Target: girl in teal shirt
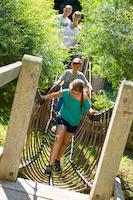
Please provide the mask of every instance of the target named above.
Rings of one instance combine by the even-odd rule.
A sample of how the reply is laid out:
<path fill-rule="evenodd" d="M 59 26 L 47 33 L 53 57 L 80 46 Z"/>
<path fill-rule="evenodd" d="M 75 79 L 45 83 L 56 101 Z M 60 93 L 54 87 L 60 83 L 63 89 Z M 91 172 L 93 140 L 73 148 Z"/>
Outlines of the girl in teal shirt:
<path fill-rule="evenodd" d="M 89 107 L 91 107 L 91 103 L 88 97 L 84 91 L 84 87 L 85 87 L 84 83 L 85 82 L 80 79 L 75 79 L 72 83 L 71 81 L 70 87 L 69 89 L 65 89 L 58 92 L 54 92 L 50 94 L 43 96 L 43 100 L 52 99 L 56 99 L 62 97 L 63 101 L 63 104 L 60 111 L 59 112 L 56 121 L 56 127 L 57 125 L 55 139 L 51 150 L 49 164 L 45 170 L 45 174 L 50 175 L 51 175 L 53 167 L 54 164 L 56 168 L 59 172 L 61 170 L 60 163 L 60 159 L 62 155 L 63 155 L 68 144 L 72 138 L 72 136 L 76 131 L 76 130 L 80 123 L 80 120 L 83 114 L 84 113 L 88 111 L 92 113 L 94 111 Z"/>

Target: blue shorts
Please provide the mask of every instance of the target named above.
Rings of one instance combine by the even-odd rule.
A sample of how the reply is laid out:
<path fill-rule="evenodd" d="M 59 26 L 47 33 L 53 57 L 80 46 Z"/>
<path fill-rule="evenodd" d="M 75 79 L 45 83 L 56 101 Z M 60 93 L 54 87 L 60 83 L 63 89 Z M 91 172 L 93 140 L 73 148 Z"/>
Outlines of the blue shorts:
<path fill-rule="evenodd" d="M 73 126 L 71 125 L 65 120 L 60 116 L 57 116 L 56 119 L 56 125 L 61 125 L 62 124 L 66 126 L 66 131 L 68 131 L 70 133 L 75 133 L 77 129 L 78 126 Z"/>

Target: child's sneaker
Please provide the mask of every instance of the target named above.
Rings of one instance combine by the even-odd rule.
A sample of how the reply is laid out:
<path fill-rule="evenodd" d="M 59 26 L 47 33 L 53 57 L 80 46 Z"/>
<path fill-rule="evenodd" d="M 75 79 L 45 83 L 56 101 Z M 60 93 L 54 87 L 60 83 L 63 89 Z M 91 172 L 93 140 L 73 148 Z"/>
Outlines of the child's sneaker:
<path fill-rule="evenodd" d="M 52 173 L 52 169 L 53 169 L 52 165 L 48 165 L 46 168 L 45 173 L 45 175 L 51 175 Z"/>
<path fill-rule="evenodd" d="M 55 170 L 59 172 L 61 171 L 61 169 L 60 160 L 55 160 Z"/>
<path fill-rule="evenodd" d="M 52 127 L 51 130 L 54 134 L 56 131 L 56 125 Z"/>

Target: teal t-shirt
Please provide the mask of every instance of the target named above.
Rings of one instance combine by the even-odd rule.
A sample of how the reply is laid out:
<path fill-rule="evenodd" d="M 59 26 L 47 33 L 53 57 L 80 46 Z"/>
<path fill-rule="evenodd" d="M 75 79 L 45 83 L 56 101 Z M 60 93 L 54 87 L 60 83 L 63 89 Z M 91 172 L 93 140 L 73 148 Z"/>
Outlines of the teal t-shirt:
<path fill-rule="evenodd" d="M 73 126 L 78 126 L 83 113 L 85 113 L 91 106 L 91 102 L 88 100 L 87 99 L 85 100 L 84 101 L 82 108 L 80 108 L 80 101 L 72 96 L 69 90 L 70 89 L 64 89 L 63 91 L 62 89 L 62 94 L 63 104 L 59 112 L 59 115 L 70 124 Z"/>

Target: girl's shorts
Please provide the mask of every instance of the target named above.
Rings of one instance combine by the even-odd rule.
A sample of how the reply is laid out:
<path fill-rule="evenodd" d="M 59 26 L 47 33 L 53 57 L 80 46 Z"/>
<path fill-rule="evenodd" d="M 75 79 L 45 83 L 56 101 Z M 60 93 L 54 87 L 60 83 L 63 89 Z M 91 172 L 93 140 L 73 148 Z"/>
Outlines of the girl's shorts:
<path fill-rule="evenodd" d="M 66 126 L 66 131 L 68 131 L 70 133 L 75 133 L 77 129 L 78 126 L 73 126 L 71 125 L 65 120 L 60 116 L 57 116 L 56 119 L 56 125 L 58 125 L 62 124 Z"/>

